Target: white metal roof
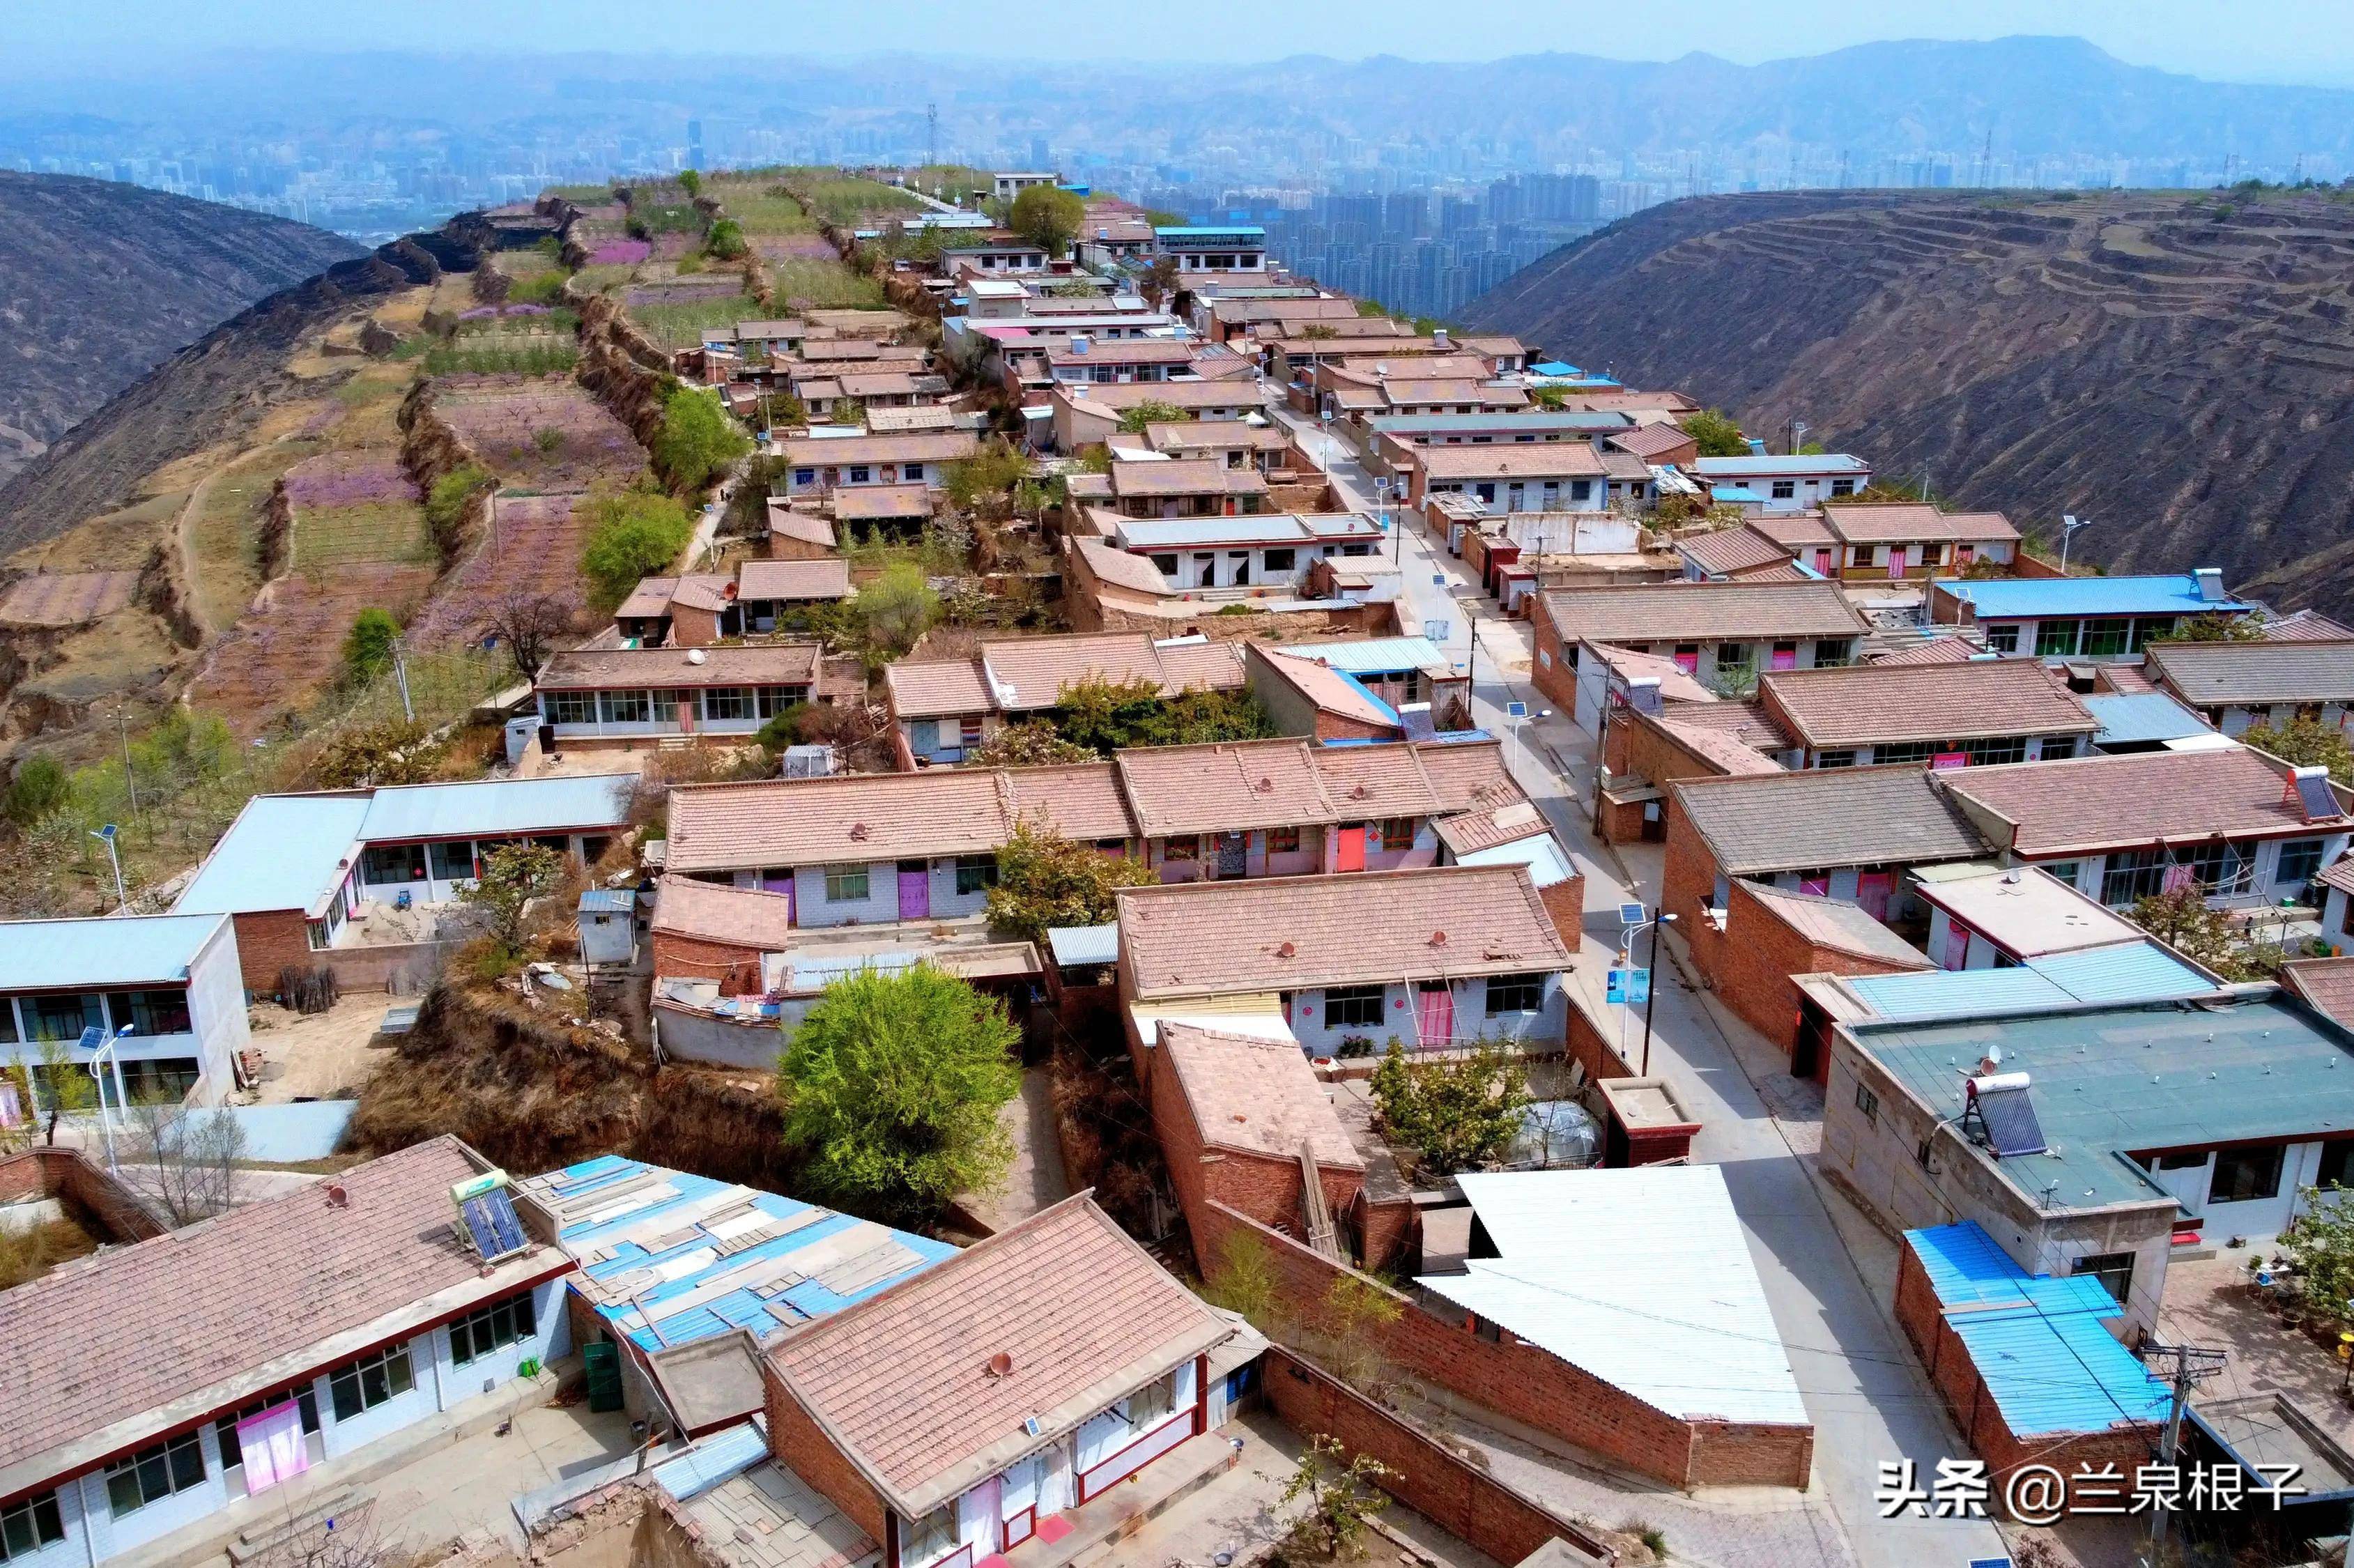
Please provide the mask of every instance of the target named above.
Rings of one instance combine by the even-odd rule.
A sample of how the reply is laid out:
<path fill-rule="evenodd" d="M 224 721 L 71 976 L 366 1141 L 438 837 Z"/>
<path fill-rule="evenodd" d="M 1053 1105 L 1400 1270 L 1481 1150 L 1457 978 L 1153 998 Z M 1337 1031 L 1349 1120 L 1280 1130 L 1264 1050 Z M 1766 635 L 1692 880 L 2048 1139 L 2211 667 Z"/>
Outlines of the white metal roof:
<path fill-rule="evenodd" d="M 1678 1418 L 1802 1424 L 1809 1419 L 1721 1171 L 1712 1166 L 1655 1166 L 1623 1169 L 1466 1174 L 1457 1180 L 1501 1257 L 1469 1260 L 1466 1275 L 1425 1277 L 1418 1283 L 1545 1351 Z"/>
<path fill-rule="evenodd" d="M 105 985 L 186 981 L 193 960 L 228 917 L 219 914 L 53 919 L 0 922 L 0 992 Z"/>

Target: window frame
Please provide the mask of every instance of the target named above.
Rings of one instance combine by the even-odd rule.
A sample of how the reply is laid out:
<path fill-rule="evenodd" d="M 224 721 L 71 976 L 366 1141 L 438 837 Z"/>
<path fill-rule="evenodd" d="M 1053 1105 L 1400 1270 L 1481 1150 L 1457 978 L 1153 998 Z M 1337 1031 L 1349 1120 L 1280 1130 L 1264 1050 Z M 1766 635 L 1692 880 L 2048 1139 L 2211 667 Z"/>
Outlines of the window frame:
<path fill-rule="evenodd" d="M 553 725 L 579 725 L 595 723 L 598 707 L 595 692 L 578 690 L 557 690 L 543 693 L 546 703 L 545 722 Z"/>
<path fill-rule="evenodd" d="M 314 1381 L 278 1391 L 249 1402 L 234 1412 L 220 1416 L 213 1423 L 222 1473 L 243 1467 L 242 1447 L 235 1433 L 239 1423 L 290 1401 L 297 1403 L 302 1431 L 307 1436 L 322 1431 Z"/>
<path fill-rule="evenodd" d="M 960 855 L 955 860 L 955 885 L 958 895 L 968 895 L 984 892 L 996 885 L 998 877 L 998 863 L 994 854 Z"/>
<path fill-rule="evenodd" d="M 1545 976 L 1542 971 L 1489 976 L 1485 990 L 1485 1013 L 1490 1017 L 1534 1014 L 1543 1012 L 1545 993 Z"/>
<path fill-rule="evenodd" d="M 853 867 L 827 867 L 823 873 L 823 887 L 826 902 L 832 904 L 864 903 L 872 896 L 871 867 L 863 864 Z"/>
<path fill-rule="evenodd" d="M 2321 870 L 2326 843 L 2325 838 L 2282 839 L 2276 851 L 2273 882 L 2274 889 L 2278 890 L 2292 884 L 2307 887 Z M 2301 857 L 2309 856 L 2309 863 L 2301 874 L 2292 875 L 2288 870 L 2291 851 L 2296 851 Z"/>
<path fill-rule="evenodd" d="M 1285 827 L 1272 827 L 1265 830 L 1265 853 L 1271 855 L 1281 853 L 1285 854 L 1299 853 L 1301 846 L 1301 829 L 1296 825 Z"/>
<path fill-rule="evenodd" d="M 209 1477 L 198 1427 L 190 1429 L 144 1447 L 106 1467 L 105 1473 L 110 1515 L 118 1520 L 163 1500 L 202 1486 Z M 124 1482 L 138 1500 L 126 1502 Z"/>
<path fill-rule="evenodd" d="M 0 1563 L 31 1557 L 66 1540 L 57 1488 L 26 1496 L 0 1507 Z M 21 1530 L 23 1544 L 13 1539 Z"/>
<path fill-rule="evenodd" d="M 449 1324 L 452 1367 L 467 1366 L 512 1345 L 530 1340 L 537 1334 L 537 1316 L 533 1289 L 526 1288 L 454 1319 Z M 461 1349 L 461 1331 L 466 1341 Z"/>
<path fill-rule="evenodd" d="M 1321 991 L 1326 1027 L 1360 1029 L 1379 1027 L 1386 1021 L 1387 988 L 1383 984 L 1327 987 Z M 1371 1006 L 1371 1017 L 1362 1016 L 1367 1004 Z"/>
<path fill-rule="evenodd" d="M 127 1022 L 133 1025 L 135 1037 L 143 1039 L 195 1033 L 188 987 L 158 986 L 114 991 L 106 993 L 105 1005 L 113 1028 L 119 1030 Z M 160 997 L 170 999 L 160 1008 L 154 999 Z"/>
<path fill-rule="evenodd" d="M 2128 1301 L 2135 1272 L 2136 1255 L 2129 1251 L 2082 1255 L 2071 1261 L 2071 1277 L 2090 1276 L 2098 1278 L 2121 1305 Z"/>
<path fill-rule="evenodd" d="M 2285 1171 L 2286 1144 L 2275 1143 L 2215 1150 L 2206 1203 L 2264 1202 L 2278 1198 Z M 2229 1191 L 2243 1186 L 2245 1191 Z"/>
<path fill-rule="evenodd" d="M 329 1372 L 330 1401 L 338 1424 L 353 1420 L 416 1390 L 416 1383 L 409 1342 L 405 1340 L 345 1362 Z M 381 1374 L 377 1392 L 370 1393 L 369 1373 Z"/>

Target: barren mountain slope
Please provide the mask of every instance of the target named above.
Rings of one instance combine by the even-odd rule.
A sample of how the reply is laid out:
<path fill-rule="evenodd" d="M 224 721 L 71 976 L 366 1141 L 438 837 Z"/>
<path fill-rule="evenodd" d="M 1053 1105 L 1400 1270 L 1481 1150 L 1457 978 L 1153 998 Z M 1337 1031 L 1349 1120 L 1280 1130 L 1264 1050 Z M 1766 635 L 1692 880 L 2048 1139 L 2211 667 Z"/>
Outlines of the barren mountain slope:
<path fill-rule="evenodd" d="M 0 480 L 160 361 L 264 295 L 361 253 L 362 249 L 334 234 L 294 222 L 117 183 L 0 170 Z"/>
<path fill-rule="evenodd" d="M 2254 581 L 2278 603 L 2354 611 L 2354 203 L 2334 195 L 2119 193 L 2081 197 L 1849 191 L 1709 197 L 1655 207 L 1525 269 L 1469 308 L 1467 325 L 1517 334 L 1556 355 L 1644 387 L 1674 387 L 1733 412 L 1779 449 L 1787 419 L 1804 419 L 1814 440 L 1871 457 L 1883 475 L 1929 479 L 1942 498 L 2005 510 L 2024 526 L 2043 527 L 2065 511 L 2099 522 L 2076 546 L 2116 571 L 2221 564 L 2233 582 Z"/>

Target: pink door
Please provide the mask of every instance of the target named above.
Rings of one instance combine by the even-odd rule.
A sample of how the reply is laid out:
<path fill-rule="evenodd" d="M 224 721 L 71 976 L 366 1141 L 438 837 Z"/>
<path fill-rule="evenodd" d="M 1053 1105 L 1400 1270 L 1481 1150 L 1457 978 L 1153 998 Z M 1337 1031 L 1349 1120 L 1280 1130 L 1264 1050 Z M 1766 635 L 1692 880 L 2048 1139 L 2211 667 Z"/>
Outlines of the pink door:
<path fill-rule="evenodd" d="M 1971 934 L 1968 928 L 1959 921 L 1949 919 L 1942 967 L 1948 970 L 1961 970 L 1967 967 L 1967 960 Z"/>
<path fill-rule="evenodd" d="M 1828 548 L 1817 548 L 1813 554 L 1813 567 L 1816 572 L 1826 577 L 1831 575 L 1833 568 L 1833 558 L 1831 550 Z"/>
<path fill-rule="evenodd" d="M 1454 1007 L 1451 988 L 1447 982 L 1426 982 L 1419 984 L 1416 997 L 1418 1044 L 1422 1048 L 1436 1049 L 1443 1046 L 1451 1039 Z"/>
<path fill-rule="evenodd" d="M 782 895 L 787 901 L 787 920 L 789 927 L 793 922 L 796 879 L 791 870 L 771 870 L 762 872 L 761 890 L 771 894 Z"/>
<path fill-rule="evenodd" d="M 1678 652 L 1673 654 L 1673 663 L 1680 672 L 1688 675 L 1696 673 L 1698 660 L 1698 651 L 1691 652 Z"/>
<path fill-rule="evenodd" d="M 1890 548 L 1888 576 L 1893 580 L 1900 580 L 1905 576 L 1907 554 L 1905 547 L 1900 546 Z"/>
<path fill-rule="evenodd" d="M 1776 643 L 1770 653 L 1769 668 L 1774 671 L 1794 670 L 1797 666 L 1797 652 L 1796 643 Z"/>
<path fill-rule="evenodd" d="M 1887 873 L 1863 873 L 1859 880 L 1856 902 L 1876 919 L 1886 922 L 1893 889 L 1893 876 Z"/>
<path fill-rule="evenodd" d="M 901 919 L 922 919 L 929 916 L 929 867 L 925 862 L 900 862 L 898 868 L 898 913 Z"/>
<path fill-rule="evenodd" d="M 1800 879 L 1798 890 L 1804 895 L 1817 897 L 1828 897 L 1830 892 L 1828 874 L 1820 876 L 1804 877 Z"/>
<path fill-rule="evenodd" d="M 1366 828 L 1363 823 L 1341 827 L 1337 832 L 1335 870 L 1342 872 L 1363 871 L 1365 864 L 1366 842 Z"/>

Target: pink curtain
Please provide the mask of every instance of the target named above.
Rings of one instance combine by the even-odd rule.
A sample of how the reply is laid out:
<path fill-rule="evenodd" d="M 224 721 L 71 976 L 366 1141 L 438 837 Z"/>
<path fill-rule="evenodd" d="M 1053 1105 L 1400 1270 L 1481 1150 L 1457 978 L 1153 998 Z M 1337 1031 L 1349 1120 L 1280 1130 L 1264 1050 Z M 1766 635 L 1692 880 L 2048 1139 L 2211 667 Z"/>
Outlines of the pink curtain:
<path fill-rule="evenodd" d="M 311 1467 L 298 1402 L 290 1400 L 238 1424 L 237 1433 L 248 1494 L 254 1494 L 282 1483 Z"/>
<path fill-rule="evenodd" d="M 1888 873 L 1866 873 L 1860 876 L 1856 902 L 1876 919 L 1886 922 L 1893 889 L 1893 878 Z"/>
<path fill-rule="evenodd" d="M 1967 959 L 1971 933 L 1968 927 L 1957 920 L 1949 920 L 1942 967 L 1948 970 L 1961 970 L 1967 967 Z"/>

